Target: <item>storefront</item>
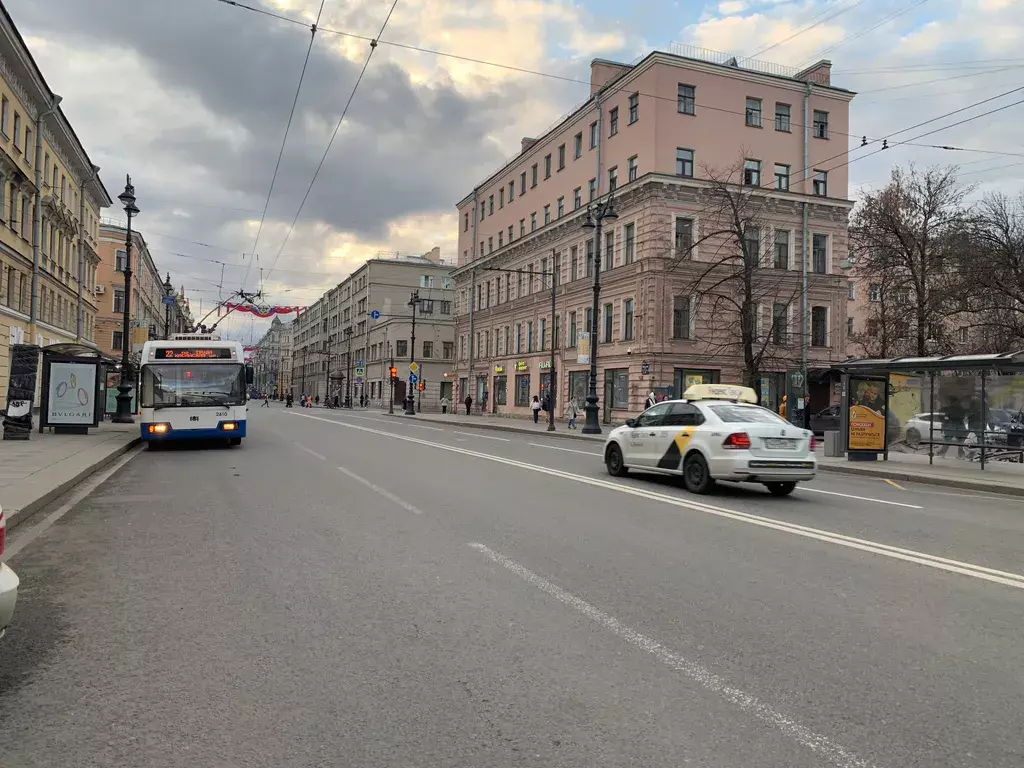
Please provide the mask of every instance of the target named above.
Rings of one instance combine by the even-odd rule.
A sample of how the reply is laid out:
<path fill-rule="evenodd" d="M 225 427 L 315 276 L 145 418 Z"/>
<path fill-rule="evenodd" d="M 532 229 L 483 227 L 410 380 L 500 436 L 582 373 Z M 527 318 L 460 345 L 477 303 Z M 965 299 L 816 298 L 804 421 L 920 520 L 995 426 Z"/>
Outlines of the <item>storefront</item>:
<path fill-rule="evenodd" d="M 514 366 L 516 372 L 515 381 L 515 406 L 521 408 L 529 408 L 532 399 L 531 384 L 531 379 L 529 362 L 525 360 L 516 360 Z"/>
<path fill-rule="evenodd" d="M 506 369 L 504 365 L 495 365 L 492 385 L 493 399 L 493 412 L 497 412 L 498 406 L 507 406 L 507 380 Z"/>
<path fill-rule="evenodd" d="M 673 384 L 675 398 L 681 398 L 686 389 L 693 385 L 706 384 L 716 384 L 720 383 L 720 370 L 704 369 L 695 369 L 675 368 Z"/>

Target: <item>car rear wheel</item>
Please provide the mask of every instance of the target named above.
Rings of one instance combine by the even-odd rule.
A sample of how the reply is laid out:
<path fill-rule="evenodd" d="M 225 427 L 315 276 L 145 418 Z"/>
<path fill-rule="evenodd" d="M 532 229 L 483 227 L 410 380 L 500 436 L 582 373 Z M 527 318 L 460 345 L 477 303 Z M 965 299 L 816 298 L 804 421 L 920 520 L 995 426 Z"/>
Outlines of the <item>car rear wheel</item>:
<path fill-rule="evenodd" d="M 695 453 L 686 459 L 683 472 L 684 484 L 689 492 L 702 495 L 708 493 L 715 487 L 715 482 L 711 475 L 705 459 L 699 453 Z"/>
<path fill-rule="evenodd" d="M 615 477 L 621 477 L 627 474 L 628 468 L 624 463 L 624 459 L 620 447 L 614 443 L 607 449 L 605 458 L 606 462 L 606 466 L 609 474 Z"/>
<path fill-rule="evenodd" d="M 795 482 L 771 482 L 765 484 L 770 494 L 774 496 L 785 496 L 791 494 L 796 487 L 797 483 Z"/>
<path fill-rule="evenodd" d="M 908 445 L 913 448 L 917 448 L 920 443 L 921 436 L 919 432 L 916 428 L 908 428 L 906 435 L 906 441 Z"/>

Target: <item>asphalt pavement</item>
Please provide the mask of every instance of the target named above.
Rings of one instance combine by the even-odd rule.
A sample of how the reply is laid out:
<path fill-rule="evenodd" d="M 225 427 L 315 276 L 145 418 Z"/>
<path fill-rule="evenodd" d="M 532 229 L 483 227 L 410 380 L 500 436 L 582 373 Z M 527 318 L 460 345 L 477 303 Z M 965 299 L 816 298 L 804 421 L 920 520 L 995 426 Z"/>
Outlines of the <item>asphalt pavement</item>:
<path fill-rule="evenodd" d="M 83 499 L 41 512 L 10 538 L 22 587 L 14 625 L 0 645 L 0 766 L 27 766 L 709 766 L 762 768 L 952 766 L 996 768 L 1024 766 L 1024 507 L 1018 499 L 828 474 L 781 500 L 756 487 L 725 488 L 711 496 L 693 497 L 672 479 L 634 475 L 617 481 L 604 473 L 598 445 L 413 422 L 369 412 L 277 408 L 250 410 L 249 436 L 240 449 L 182 447 L 140 453 Z"/>

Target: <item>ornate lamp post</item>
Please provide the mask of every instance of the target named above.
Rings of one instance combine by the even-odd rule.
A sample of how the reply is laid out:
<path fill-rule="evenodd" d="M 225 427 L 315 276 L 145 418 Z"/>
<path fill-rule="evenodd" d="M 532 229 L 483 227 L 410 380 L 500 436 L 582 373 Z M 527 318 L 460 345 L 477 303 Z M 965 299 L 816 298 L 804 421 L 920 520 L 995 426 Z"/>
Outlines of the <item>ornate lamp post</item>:
<path fill-rule="evenodd" d="M 590 334 L 590 364 L 589 387 L 585 408 L 585 423 L 582 429 L 583 434 L 602 434 L 599 419 L 597 388 L 597 361 L 601 262 L 602 224 L 604 220 L 616 220 L 618 216 L 614 209 L 613 196 L 609 196 L 607 200 L 600 204 L 589 208 L 587 217 L 582 226 L 586 230 L 594 230 L 594 272 L 593 301 Z"/>
<path fill-rule="evenodd" d="M 117 407 L 112 423 L 133 423 L 131 403 L 132 393 L 130 362 L 130 312 L 132 268 L 131 261 L 133 239 L 132 230 L 132 219 L 141 212 L 136 205 L 136 198 L 130 176 L 126 176 L 126 188 L 118 198 L 123 205 L 127 217 L 126 254 L 123 271 L 124 277 L 124 293 L 122 327 L 122 348 L 121 371 L 116 399 Z"/>
<path fill-rule="evenodd" d="M 167 273 L 165 281 L 163 285 L 164 290 L 165 318 L 165 339 L 170 339 L 171 313 L 171 307 L 173 302 L 174 290 L 170 280 L 169 272 Z"/>
<path fill-rule="evenodd" d="M 410 359 L 410 369 L 415 362 L 415 343 L 416 311 L 420 301 L 418 290 L 412 292 L 408 305 L 412 308 L 412 321 L 411 336 Z M 409 381 L 409 390 L 407 394 L 405 414 L 409 415 L 415 415 L 415 391 L 416 383 L 411 380 Z M 410 380 L 412 375 L 410 370 Z M 417 376 L 417 380 L 421 377 Z"/>

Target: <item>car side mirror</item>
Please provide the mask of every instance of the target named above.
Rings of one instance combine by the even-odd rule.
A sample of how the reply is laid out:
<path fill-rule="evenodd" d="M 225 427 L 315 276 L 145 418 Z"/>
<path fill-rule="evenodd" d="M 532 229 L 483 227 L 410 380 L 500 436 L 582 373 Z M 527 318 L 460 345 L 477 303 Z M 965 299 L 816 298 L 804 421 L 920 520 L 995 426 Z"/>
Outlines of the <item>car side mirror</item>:
<path fill-rule="evenodd" d="M 626 420 L 625 425 L 630 428 L 636 428 L 637 424 L 637 423 L 636 419 L 632 418 Z"/>

